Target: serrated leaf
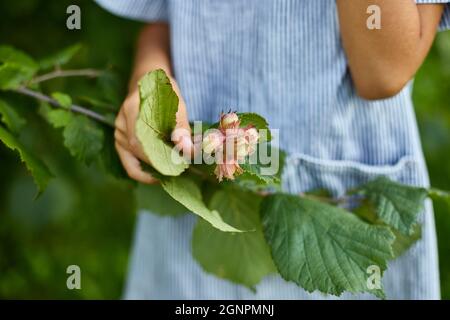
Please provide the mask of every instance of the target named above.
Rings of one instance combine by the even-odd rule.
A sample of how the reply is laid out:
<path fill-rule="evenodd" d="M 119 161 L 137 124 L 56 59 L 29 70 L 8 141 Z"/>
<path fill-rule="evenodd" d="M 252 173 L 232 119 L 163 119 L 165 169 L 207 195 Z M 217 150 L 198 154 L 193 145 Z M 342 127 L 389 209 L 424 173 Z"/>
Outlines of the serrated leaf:
<path fill-rule="evenodd" d="M 172 176 L 179 176 L 188 166 L 186 159 L 180 155 L 173 145 L 169 144 L 171 133 L 176 124 L 176 113 L 178 109 L 178 98 L 176 94 L 173 90 L 169 79 L 166 75 L 163 70 L 156 70 L 145 75 L 139 83 L 140 93 L 140 110 L 138 119 L 136 123 L 136 135 L 141 143 L 144 152 L 155 169 L 163 175 Z"/>
<path fill-rule="evenodd" d="M 263 175 L 261 172 L 262 166 L 259 164 L 254 164 L 244 163 L 240 165 L 244 172 L 243 174 L 239 176 L 239 180 L 253 180 L 257 185 L 272 186 L 279 186 L 281 181 L 277 176 L 271 175 Z"/>
<path fill-rule="evenodd" d="M 33 59 L 23 52 L 14 48 L 10 46 L 0 46 L 0 89 L 4 90 L 8 90 L 17 88 L 24 82 L 31 79 L 38 69 L 38 65 Z"/>
<path fill-rule="evenodd" d="M 240 232 L 242 231 L 224 222 L 219 213 L 215 210 L 210 210 L 203 201 L 201 191 L 198 185 L 188 177 L 184 176 L 172 177 L 165 177 L 161 176 L 160 178 L 161 184 L 165 191 L 174 199 L 191 211 L 207 221 L 213 226 L 218 229 L 225 232 Z"/>
<path fill-rule="evenodd" d="M 55 128 L 63 128 L 67 126 L 73 118 L 73 114 L 70 111 L 55 109 L 49 111 L 47 115 L 47 119 L 51 125 L 52 124 Z"/>
<path fill-rule="evenodd" d="M 381 176 L 369 182 L 355 191 L 357 193 L 366 197 L 374 206 L 377 214 L 380 220 L 404 234 L 410 235 L 413 231 L 413 227 L 416 223 L 419 215 L 424 209 L 424 202 L 428 194 L 427 190 L 423 188 L 409 186 L 395 182 L 384 176 Z"/>
<path fill-rule="evenodd" d="M 6 102 L 2 100 L 0 100 L 0 114 L 1 118 L 0 120 L 7 126 L 10 131 L 16 134 L 20 132 L 20 131 L 26 123 L 25 119 L 21 117 L 11 105 Z"/>
<path fill-rule="evenodd" d="M 283 278 L 289 281 L 293 281 L 310 293 L 316 290 L 329 294 L 339 295 L 346 291 L 354 293 L 369 292 L 379 297 L 385 297 L 382 288 L 370 290 L 367 285 L 367 269 L 371 266 L 376 266 L 382 271 L 386 270 L 387 262 L 393 255 L 391 247 L 394 240 L 394 236 L 388 227 L 373 226 L 364 222 L 353 214 L 341 208 L 293 195 L 275 194 L 266 198 L 261 205 L 262 222 L 265 236 L 270 246 L 274 262 Z"/>
<path fill-rule="evenodd" d="M 40 160 L 33 155 L 10 133 L 2 127 L 0 125 L 0 140 L 9 148 L 18 152 L 20 156 L 22 162 L 24 162 L 27 168 L 32 175 L 36 185 L 38 189 L 38 195 L 42 193 L 45 189 L 52 175 L 45 164 Z"/>
<path fill-rule="evenodd" d="M 271 141 L 272 138 L 268 123 L 265 118 L 255 113 L 238 113 L 238 116 L 240 120 L 240 126 L 243 127 L 250 125 L 254 126 L 260 133 L 260 141 L 262 142 Z M 261 132 L 265 130 L 265 133 Z"/>
<path fill-rule="evenodd" d="M 261 198 L 253 194 L 236 190 L 221 190 L 213 194 L 209 207 L 220 212 L 225 221 L 243 230 L 254 230 L 256 231 L 236 234 L 224 233 L 214 228 L 204 220 L 200 219 L 194 229 L 192 241 L 193 256 L 206 271 L 236 283 L 242 284 L 252 289 L 267 275 L 277 271 L 271 258 L 269 249 L 263 235 L 258 209 Z"/>
<path fill-rule="evenodd" d="M 66 109 L 70 109 L 72 104 L 72 100 L 70 96 L 66 94 L 59 92 L 55 92 L 51 94 L 52 98 L 58 102 L 62 107 Z"/>
<path fill-rule="evenodd" d="M 22 73 L 20 68 L 13 66 L 12 66 L 6 64 L 2 64 L 4 65 L 0 65 L 0 89 L 3 90 L 7 90 L 14 89 L 18 87 L 19 87 L 22 82 L 30 78 L 27 74 Z"/>
<path fill-rule="evenodd" d="M 265 118 L 255 113 L 237 113 L 240 120 L 240 127 L 243 128 L 247 126 L 251 125 L 260 131 L 260 142 L 269 142 L 272 138 L 268 123 Z M 208 129 L 215 128 L 219 128 L 219 122 L 217 122 L 204 129 L 205 132 Z"/>
<path fill-rule="evenodd" d="M 85 116 L 75 114 L 67 110 L 59 108 L 52 108 L 48 103 L 40 103 L 39 113 L 55 128 L 63 128 L 64 145 L 74 157 L 83 162 L 89 164 L 97 158 L 104 167 L 110 169 L 111 173 L 116 176 L 121 176 L 122 165 L 118 168 L 117 154 L 110 149 L 115 147 L 112 139 L 108 140 L 109 146 L 104 144 L 105 136 L 103 129 L 95 122 Z"/>
<path fill-rule="evenodd" d="M 396 258 L 402 255 L 415 243 L 422 238 L 421 224 L 417 224 L 413 226 L 413 231 L 411 235 L 406 235 L 399 232 L 395 230 L 392 230 L 396 238 L 393 244 L 392 248 L 394 253 L 394 257 Z"/>
<path fill-rule="evenodd" d="M 156 214 L 163 215 L 176 216 L 188 213 L 189 211 L 188 209 L 175 200 L 165 192 L 161 185 L 157 184 L 153 185 L 149 185 L 139 184 L 136 189 L 136 193 L 137 207 L 140 209 L 144 209 Z"/>
<path fill-rule="evenodd" d="M 0 63 L 10 64 L 11 65 L 16 65 L 28 69 L 36 71 L 38 67 L 37 63 L 27 54 L 22 51 L 6 45 L 2 45 L 0 48 Z"/>
<path fill-rule="evenodd" d="M 39 108 L 39 114 L 50 124 L 55 128 L 62 128 L 66 127 L 71 120 L 74 115 L 69 111 L 61 109 L 57 109 L 53 108 L 47 103 L 41 102 Z"/>
<path fill-rule="evenodd" d="M 244 171 L 244 173 L 237 177 L 236 182 L 245 188 L 253 191 L 257 191 L 266 189 L 281 190 L 281 181 L 282 171 L 284 167 L 285 159 L 285 153 L 277 148 L 271 148 L 267 143 L 260 143 L 258 147 L 257 151 L 252 155 L 253 159 L 247 158 L 244 163 L 240 164 L 241 167 Z M 270 164 L 264 164 L 268 160 L 261 161 L 259 152 L 260 148 L 269 148 L 270 152 L 267 152 L 267 155 L 270 159 Z M 267 171 L 272 165 L 274 172 Z M 275 153 L 272 158 L 272 152 L 276 152 Z M 275 173 L 275 167 L 279 167 L 278 168 Z"/>
<path fill-rule="evenodd" d="M 103 131 L 96 123 L 84 116 L 77 116 L 72 117 L 68 124 L 65 127 L 63 132 L 64 144 L 69 150 L 72 156 L 76 157 L 79 160 L 88 164 L 97 158 L 103 147 L 104 135 Z"/>
<path fill-rule="evenodd" d="M 49 69 L 53 67 L 56 67 L 61 66 L 67 63 L 81 50 L 82 46 L 81 44 L 74 44 L 63 49 L 39 61 L 39 65 L 41 69 Z"/>
<path fill-rule="evenodd" d="M 407 251 L 416 241 L 420 240 L 421 236 L 421 225 L 416 223 L 413 227 L 413 233 L 410 235 L 405 235 L 398 231 L 393 228 L 390 228 L 395 237 L 395 240 L 392 247 L 395 259 Z M 366 199 L 364 199 L 357 208 L 352 211 L 358 216 L 364 220 L 372 224 L 382 225 L 390 227 L 380 220 L 373 205 Z"/>

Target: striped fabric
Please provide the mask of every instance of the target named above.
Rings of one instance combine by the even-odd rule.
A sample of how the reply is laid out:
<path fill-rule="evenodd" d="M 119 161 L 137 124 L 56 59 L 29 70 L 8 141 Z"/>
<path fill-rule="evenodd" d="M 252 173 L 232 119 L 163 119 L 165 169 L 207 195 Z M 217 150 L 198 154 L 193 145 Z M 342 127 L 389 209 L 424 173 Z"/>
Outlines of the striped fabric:
<path fill-rule="evenodd" d="M 337 195 L 344 193 L 347 188 L 363 183 L 380 174 L 388 175 L 395 180 L 414 185 L 427 186 L 429 182 L 421 148 L 411 97 L 411 84 L 394 98 L 369 102 L 356 96 L 348 70 L 346 57 L 340 41 L 339 26 L 335 1 L 326 0 L 96 0 L 99 4 L 116 14 L 145 21 L 166 21 L 170 23 L 172 60 L 176 78 L 186 101 L 191 120 L 215 121 L 222 110 L 234 109 L 258 112 L 267 118 L 272 128 L 280 129 L 280 145 L 290 153 L 284 175 L 284 186 L 287 191 L 297 192 L 327 187 Z M 160 299 L 326 299 L 334 298 L 317 293 L 309 294 L 291 283 L 287 283 L 278 276 L 266 277 L 255 292 L 205 273 L 191 257 L 190 240 L 195 218 L 191 215 L 178 218 L 162 217 L 142 212 L 139 218 L 125 298 Z M 392 263 L 384 278 L 384 285 L 389 299 L 438 299 L 440 295 L 434 219 L 431 205 L 429 202 L 423 216 L 423 238 L 409 252 Z M 447 5 L 441 25 L 441 29 L 450 28 L 450 5 Z M 346 299 L 371 299 L 369 295 L 344 295 Z M 450 3 L 450 0 L 417 0 L 418 3 Z"/>

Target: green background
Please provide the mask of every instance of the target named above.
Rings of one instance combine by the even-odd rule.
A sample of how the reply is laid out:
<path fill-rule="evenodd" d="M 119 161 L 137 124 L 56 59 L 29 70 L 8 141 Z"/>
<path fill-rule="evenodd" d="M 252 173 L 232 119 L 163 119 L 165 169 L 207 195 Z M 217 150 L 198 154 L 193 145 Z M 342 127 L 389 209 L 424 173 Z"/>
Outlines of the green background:
<path fill-rule="evenodd" d="M 26 170 L 17 160 L 16 155 L 0 144 L 0 298 L 114 299 L 121 298 L 129 255 L 135 218 L 136 202 L 132 184 L 116 180 L 106 175 L 95 164 L 87 167 L 74 161 L 62 144 L 61 133 L 26 111 L 38 107 L 31 100 L 0 93 L 2 97 L 13 101 L 27 117 L 28 126 L 21 134 L 21 141 L 37 150 L 58 178 L 52 180 L 46 192 L 34 202 L 36 188 Z M 10 44 L 27 52 L 36 57 L 43 57 L 66 46 L 79 42 L 84 43 L 84 48 L 69 67 L 92 67 L 111 70 L 120 76 L 114 85 L 118 90 L 110 91 L 118 106 L 126 91 L 126 81 L 132 62 L 134 43 L 141 24 L 116 17 L 104 11 L 91 1 L 66 1 L 23 0 L 0 2 L 0 44 Z M 450 190 L 450 31 L 439 35 L 429 56 L 415 79 L 414 99 L 424 148 L 432 183 L 435 187 Z M 450 299 L 450 203 L 435 203 L 439 248 L 442 294 L 443 299 Z M 70 80 L 49 82 L 48 89 L 98 97 L 94 80 Z M 69 31 L 66 27 L 66 7 L 75 2 L 82 10 L 82 30 Z M 66 267 L 72 264 L 80 265 L 82 272 L 82 290 L 68 290 L 66 286 Z"/>

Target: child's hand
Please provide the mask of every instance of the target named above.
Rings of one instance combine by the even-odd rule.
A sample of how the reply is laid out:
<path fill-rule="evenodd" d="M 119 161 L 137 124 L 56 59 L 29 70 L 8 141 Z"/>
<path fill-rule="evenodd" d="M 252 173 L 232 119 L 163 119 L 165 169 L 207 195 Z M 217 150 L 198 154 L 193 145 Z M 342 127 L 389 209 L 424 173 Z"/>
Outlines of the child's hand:
<path fill-rule="evenodd" d="M 124 167 L 128 175 L 133 179 L 143 183 L 152 184 L 159 182 L 147 172 L 143 171 L 140 162 L 140 160 L 152 165 L 144 153 L 141 145 L 135 134 L 135 125 L 139 112 L 139 91 L 137 88 L 130 92 L 128 96 L 125 100 L 117 117 L 115 124 L 116 128 L 115 133 L 115 146 Z M 179 106 L 177 114 L 177 127 L 174 131 L 171 138 L 179 150 L 183 150 L 184 154 L 191 155 L 193 152 L 193 143 L 191 137 L 191 133 L 187 115 L 185 103 L 181 95 L 176 81 L 172 77 L 171 81 L 173 88 L 179 97 Z"/>

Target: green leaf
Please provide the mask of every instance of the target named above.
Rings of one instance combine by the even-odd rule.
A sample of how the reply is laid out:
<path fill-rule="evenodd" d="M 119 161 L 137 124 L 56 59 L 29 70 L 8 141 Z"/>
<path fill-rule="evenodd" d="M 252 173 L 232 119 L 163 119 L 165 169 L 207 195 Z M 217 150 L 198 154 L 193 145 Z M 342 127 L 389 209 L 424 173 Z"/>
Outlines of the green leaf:
<path fill-rule="evenodd" d="M 63 128 L 67 126 L 71 120 L 72 120 L 73 116 L 72 112 L 66 110 L 60 109 L 55 109 L 51 107 L 48 103 L 40 102 L 39 113 L 40 115 L 46 119 L 48 123 L 52 125 L 55 128 Z"/>
<path fill-rule="evenodd" d="M 1 121 L 8 127 L 10 131 L 16 134 L 20 132 L 20 131 L 26 123 L 25 119 L 20 116 L 13 107 L 6 102 L 2 100 L 0 100 L 0 111 Z"/>
<path fill-rule="evenodd" d="M 0 90 L 9 90 L 18 88 L 22 82 L 30 79 L 31 77 L 30 75 L 22 71 L 22 69 L 16 66 L 8 65 L 9 64 L 4 64 L 0 66 Z"/>
<path fill-rule="evenodd" d="M 416 223 L 413 227 L 413 233 L 410 235 L 406 235 L 390 227 L 391 230 L 395 237 L 395 240 L 392 247 L 395 259 L 407 251 L 416 241 L 420 240 L 421 236 L 421 225 Z M 366 199 L 364 199 L 359 207 L 355 208 L 353 211 L 357 216 L 370 223 L 389 227 L 384 222 L 380 220 L 372 203 L 371 203 Z"/>
<path fill-rule="evenodd" d="M 111 173 L 118 177 L 125 177 L 122 173 L 122 167 L 118 168 L 118 164 L 117 155 L 110 149 L 113 148 L 113 139 L 109 138 L 107 147 L 104 143 L 105 135 L 103 129 L 97 123 L 83 115 L 78 115 L 74 114 L 70 111 L 63 109 L 55 109 L 46 103 L 41 103 L 39 112 L 54 128 L 63 128 L 64 145 L 70 152 L 72 156 L 89 165 L 94 160 L 98 159 L 104 167 L 113 170 Z"/>
<path fill-rule="evenodd" d="M 266 198 L 261 205 L 262 222 L 265 236 L 271 248 L 272 256 L 280 274 L 288 281 L 293 281 L 310 293 L 316 290 L 329 294 L 339 295 L 346 291 L 354 293 L 363 292 L 368 292 L 384 298 L 383 288 L 370 290 L 367 285 L 367 269 L 371 266 L 377 266 L 382 271 L 386 270 L 387 260 L 393 256 L 391 246 L 394 240 L 394 236 L 388 227 L 373 226 L 364 222 L 353 214 L 343 209 L 312 200 L 293 195 L 275 194 Z"/>
<path fill-rule="evenodd" d="M 392 230 L 396 238 L 394 243 L 393 244 L 392 248 L 394 253 L 394 257 L 396 258 L 402 255 L 416 242 L 421 239 L 422 233 L 420 224 L 416 224 L 413 228 L 413 231 L 411 235 L 406 235 L 399 232 L 395 230 Z"/>
<path fill-rule="evenodd" d="M 170 145 L 161 139 L 159 135 L 149 127 L 141 120 L 138 119 L 136 126 L 136 135 L 141 143 L 144 152 L 156 170 L 164 175 L 171 176 L 179 176 L 188 166 L 186 159 L 179 155 L 177 151 Z"/>
<path fill-rule="evenodd" d="M 260 167 L 256 164 L 241 164 L 241 168 L 245 171 L 234 180 L 242 187 L 249 190 L 255 191 L 264 190 L 272 188 L 276 190 L 280 190 L 281 186 L 281 181 L 277 177 L 261 175 L 260 171 Z"/>
<path fill-rule="evenodd" d="M 17 88 L 24 82 L 31 79 L 38 69 L 38 65 L 33 59 L 26 54 L 10 46 L 0 46 L 0 89 L 4 90 L 8 90 Z"/>
<path fill-rule="evenodd" d="M 53 67 L 61 66 L 67 63 L 81 50 L 82 46 L 81 44 L 75 44 L 61 50 L 61 51 L 55 53 L 39 61 L 39 65 L 41 69 L 49 69 Z"/>
<path fill-rule="evenodd" d="M 416 224 L 419 213 L 424 210 L 424 202 L 428 193 L 426 189 L 406 185 L 395 182 L 386 177 L 382 176 L 369 182 L 356 190 L 357 194 L 364 195 L 374 206 L 377 214 L 380 220 L 404 234 L 410 235 L 413 231 L 413 226 Z"/>
<path fill-rule="evenodd" d="M 238 113 L 238 116 L 240 120 L 240 126 L 243 127 L 250 125 L 254 126 L 258 131 L 262 130 L 266 132 L 264 135 L 261 131 L 260 134 L 260 141 L 263 142 L 267 141 L 271 141 L 272 138 L 268 123 L 265 118 L 255 113 Z"/>
<path fill-rule="evenodd" d="M 219 213 L 215 210 L 209 210 L 203 201 L 201 191 L 198 185 L 193 180 L 186 176 L 170 177 L 165 177 L 161 176 L 161 184 L 165 191 L 174 199 L 183 205 L 192 212 L 203 218 L 216 228 L 225 232 L 242 232 L 239 230 L 231 226 L 223 221 Z"/>
<path fill-rule="evenodd" d="M 244 173 L 237 177 L 236 182 L 245 188 L 254 191 L 269 189 L 277 190 L 281 190 L 281 177 L 285 162 L 285 153 L 277 148 L 270 148 L 267 143 L 262 143 L 258 145 L 258 149 L 253 156 L 257 156 L 257 158 L 252 161 L 248 158 L 240 165 L 244 172 Z M 259 156 L 259 152 L 260 148 L 269 148 L 267 154 L 271 159 L 269 164 L 263 164 Z M 267 170 L 272 166 L 279 168 L 272 174 L 268 174 Z M 271 157 L 273 150 L 276 153 Z"/>
<path fill-rule="evenodd" d="M 70 96 L 66 94 L 59 92 L 55 92 L 51 95 L 54 100 L 56 100 L 63 108 L 68 109 L 70 109 L 72 104 L 72 100 Z"/>
<path fill-rule="evenodd" d="M 8 64 L 12 65 L 16 65 L 26 69 L 37 71 L 38 67 L 37 63 L 28 55 L 22 51 L 16 49 L 10 46 L 4 45 L 0 47 L 0 63 Z"/>
<path fill-rule="evenodd" d="M 428 190 L 428 196 L 434 201 L 450 201 L 450 192 L 442 190 L 436 189 L 437 188 L 432 188 Z"/>
<path fill-rule="evenodd" d="M 31 173 L 36 184 L 38 188 L 38 195 L 42 193 L 45 189 L 52 175 L 45 164 L 40 160 L 26 150 L 24 146 L 10 133 L 2 127 L 0 125 L 0 140 L 9 148 L 18 152 L 20 156 L 21 161 L 24 162 L 27 168 Z"/>
<path fill-rule="evenodd" d="M 55 128 L 63 128 L 65 127 L 72 121 L 73 115 L 71 112 L 63 110 L 55 109 L 53 109 L 49 111 L 47 115 L 47 119 L 51 125 L 52 124 Z"/>
<path fill-rule="evenodd" d="M 95 122 L 84 116 L 77 116 L 72 117 L 71 119 L 65 127 L 63 132 L 64 140 L 64 144 L 69 150 L 71 154 L 79 160 L 88 164 L 97 158 L 103 147 L 104 135 L 103 131 Z"/>
<path fill-rule="evenodd" d="M 204 270 L 215 275 L 246 286 L 253 289 L 255 285 L 259 283 L 264 276 L 277 271 L 271 258 L 269 248 L 264 238 L 258 211 L 261 198 L 252 193 L 243 192 L 239 190 L 220 190 L 213 195 L 210 204 L 210 208 L 219 211 L 225 221 L 243 230 L 256 230 L 252 232 L 233 234 L 221 232 L 202 219 L 198 221 L 193 233 L 192 244 L 194 258 L 200 263 Z"/>
<path fill-rule="evenodd" d="M 257 129 L 265 131 L 265 133 L 260 131 L 260 142 L 269 142 L 272 138 L 268 123 L 265 118 L 255 113 L 237 113 L 240 120 L 240 127 L 242 128 L 251 125 Z M 205 132 L 208 129 L 215 128 L 219 128 L 219 122 L 217 122 L 204 129 Z"/>
<path fill-rule="evenodd" d="M 136 135 L 141 143 L 143 150 L 155 169 L 163 175 L 172 176 L 179 176 L 188 166 L 187 161 L 177 152 L 172 144 L 169 144 L 171 133 L 176 124 L 176 113 L 178 109 L 178 98 L 176 94 L 173 90 L 169 79 L 166 75 L 163 70 L 156 70 L 145 75 L 139 83 L 140 91 L 140 111 L 138 119 L 136 123 Z"/>
<path fill-rule="evenodd" d="M 167 138 L 169 138 L 176 124 L 176 113 L 178 110 L 178 105 L 179 101 L 178 97 L 173 89 L 169 79 L 163 70 L 156 70 L 145 75 L 139 82 L 141 105 L 140 105 L 143 120 L 157 132 Z"/>
<path fill-rule="evenodd" d="M 157 184 L 153 185 L 149 185 L 139 184 L 136 189 L 136 193 L 137 205 L 138 208 L 148 210 L 155 214 L 175 216 L 185 214 L 190 211 L 185 207 L 175 200 L 165 192 L 161 185 Z"/>

